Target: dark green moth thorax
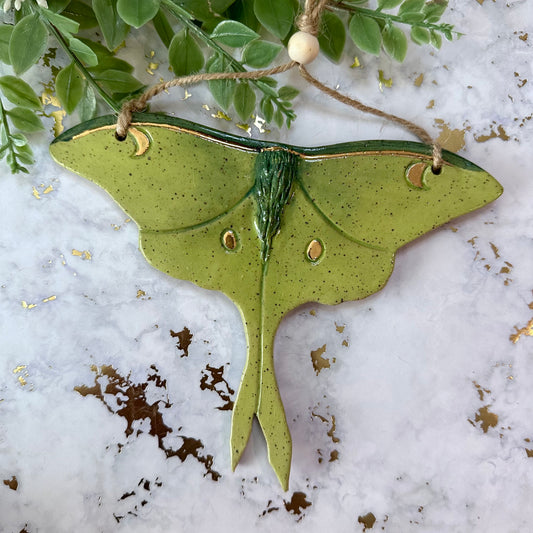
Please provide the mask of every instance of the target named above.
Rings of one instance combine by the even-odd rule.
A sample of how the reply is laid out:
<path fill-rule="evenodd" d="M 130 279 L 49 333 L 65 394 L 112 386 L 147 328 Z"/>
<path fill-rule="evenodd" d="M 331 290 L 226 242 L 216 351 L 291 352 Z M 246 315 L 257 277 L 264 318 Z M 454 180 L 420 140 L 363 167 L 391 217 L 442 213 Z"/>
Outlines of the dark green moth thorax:
<path fill-rule="evenodd" d="M 272 240 L 280 229 L 282 212 L 290 197 L 292 185 L 298 171 L 299 155 L 283 149 L 267 149 L 258 154 L 255 165 L 255 184 L 253 192 L 257 207 L 255 223 L 261 243 L 261 255 L 263 262 L 267 261 L 272 245 Z"/>

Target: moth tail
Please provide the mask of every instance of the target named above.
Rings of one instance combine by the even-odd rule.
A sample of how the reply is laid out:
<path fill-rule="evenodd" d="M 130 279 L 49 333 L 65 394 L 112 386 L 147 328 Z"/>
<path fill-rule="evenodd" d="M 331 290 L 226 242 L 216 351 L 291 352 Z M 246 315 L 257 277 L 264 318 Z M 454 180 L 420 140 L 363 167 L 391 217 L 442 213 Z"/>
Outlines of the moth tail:
<path fill-rule="evenodd" d="M 231 451 L 231 462 L 232 470 L 234 471 L 248 442 L 251 433 L 253 420 L 256 410 L 258 402 L 259 390 L 259 361 L 255 358 L 251 356 L 252 350 L 249 349 L 247 361 L 241 380 L 236 400 L 233 407 L 230 443 Z"/>
<path fill-rule="evenodd" d="M 273 370 L 270 366 L 267 368 L 263 367 L 261 374 L 261 384 L 259 404 L 256 414 L 266 440 L 267 445 L 269 462 L 275 472 L 284 491 L 288 491 L 292 452 L 292 442 L 281 398 Z"/>

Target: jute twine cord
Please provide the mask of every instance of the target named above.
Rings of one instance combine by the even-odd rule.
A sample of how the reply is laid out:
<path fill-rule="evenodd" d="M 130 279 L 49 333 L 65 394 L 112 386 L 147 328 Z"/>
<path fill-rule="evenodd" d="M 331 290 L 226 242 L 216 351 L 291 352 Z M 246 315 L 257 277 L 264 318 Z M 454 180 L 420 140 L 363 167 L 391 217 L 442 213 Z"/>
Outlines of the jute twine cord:
<path fill-rule="evenodd" d="M 285 72 L 298 66 L 300 75 L 310 84 L 331 97 L 357 110 L 374 115 L 399 124 L 419 138 L 422 142 L 433 146 L 432 155 L 433 161 L 432 168 L 435 173 L 439 173 L 443 164 L 442 149 L 432 138 L 426 130 L 410 121 L 366 105 L 339 92 L 328 87 L 312 76 L 303 65 L 293 61 L 271 68 L 262 70 L 239 72 L 203 73 L 180 77 L 156 85 L 149 89 L 138 98 L 125 103 L 122 108 L 117 120 L 116 135 L 118 139 L 125 139 L 133 118 L 133 113 L 144 111 L 149 101 L 162 92 L 176 86 L 185 87 L 206 81 L 234 79 L 254 80 Z M 301 31 L 317 36 L 320 28 L 321 15 L 330 0 L 305 0 L 304 12 L 297 19 L 297 26 Z"/>

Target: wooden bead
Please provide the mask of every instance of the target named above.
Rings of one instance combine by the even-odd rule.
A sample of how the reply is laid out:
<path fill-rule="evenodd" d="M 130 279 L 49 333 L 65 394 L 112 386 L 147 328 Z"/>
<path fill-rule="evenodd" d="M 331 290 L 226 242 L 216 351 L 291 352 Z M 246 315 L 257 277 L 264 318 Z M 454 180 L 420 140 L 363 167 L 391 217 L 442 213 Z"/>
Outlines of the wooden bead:
<path fill-rule="evenodd" d="M 319 50 L 319 43 L 317 37 L 309 33 L 299 31 L 293 34 L 289 40 L 287 47 L 289 57 L 294 61 L 304 65 L 310 63 L 318 56 Z"/>

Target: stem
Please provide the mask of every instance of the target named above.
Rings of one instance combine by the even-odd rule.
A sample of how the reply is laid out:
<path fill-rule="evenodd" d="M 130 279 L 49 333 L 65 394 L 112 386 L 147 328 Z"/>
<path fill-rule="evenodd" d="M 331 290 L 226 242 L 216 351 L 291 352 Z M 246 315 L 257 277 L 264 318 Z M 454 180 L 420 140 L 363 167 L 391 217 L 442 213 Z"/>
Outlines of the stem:
<path fill-rule="evenodd" d="M 70 49 L 64 37 L 56 27 L 48 21 L 45 16 L 45 22 L 49 28 L 50 32 L 54 35 L 60 45 L 75 64 L 78 69 L 89 83 L 98 93 L 111 109 L 117 113 L 120 113 L 120 107 L 113 99 L 94 79 L 79 59 Z"/>
<path fill-rule="evenodd" d="M 7 120 L 7 114 L 2 101 L 0 98 L 0 110 L 1 122 L 4 128 L 6 135 L 7 140 L 6 142 L 9 152 L 12 154 L 14 163 L 11 167 L 12 173 L 18 172 L 19 166 L 16 159 L 16 153 L 14 149 L 9 127 L 9 124 Z"/>
<path fill-rule="evenodd" d="M 210 36 L 194 23 L 191 15 L 184 9 L 172 0 L 161 0 L 161 4 L 165 6 L 168 10 L 173 15 L 181 22 L 197 37 L 206 45 L 225 58 L 234 70 L 240 72 L 247 72 L 246 68 L 230 54 L 213 40 Z M 269 94 L 269 96 L 284 115 L 288 116 L 287 110 L 281 105 L 279 97 L 274 97 Z M 247 80 L 251 83 L 264 94 L 268 94 L 263 89 L 261 80 Z"/>
<path fill-rule="evenodd" d="M 372 18 L 384 20 L 390 22 L 395 22 L 403 24 L 407 24 L 411 26 L 416 25 L 430 30 L 434 30 L 442 32 L 447 25 L 442 25 L 420 21 L 415 23 L 407 22 L 400 17 L 399 16 L 381 12 L 381 11 L 358 7 L 348 6 L 339 1 L 334 7 L 347 11 L 360 13 Z M 452 31 L 458 36 L 462 35 L 460 32 Z M 452 27 L 447 27 L 448 29 Z"/>

